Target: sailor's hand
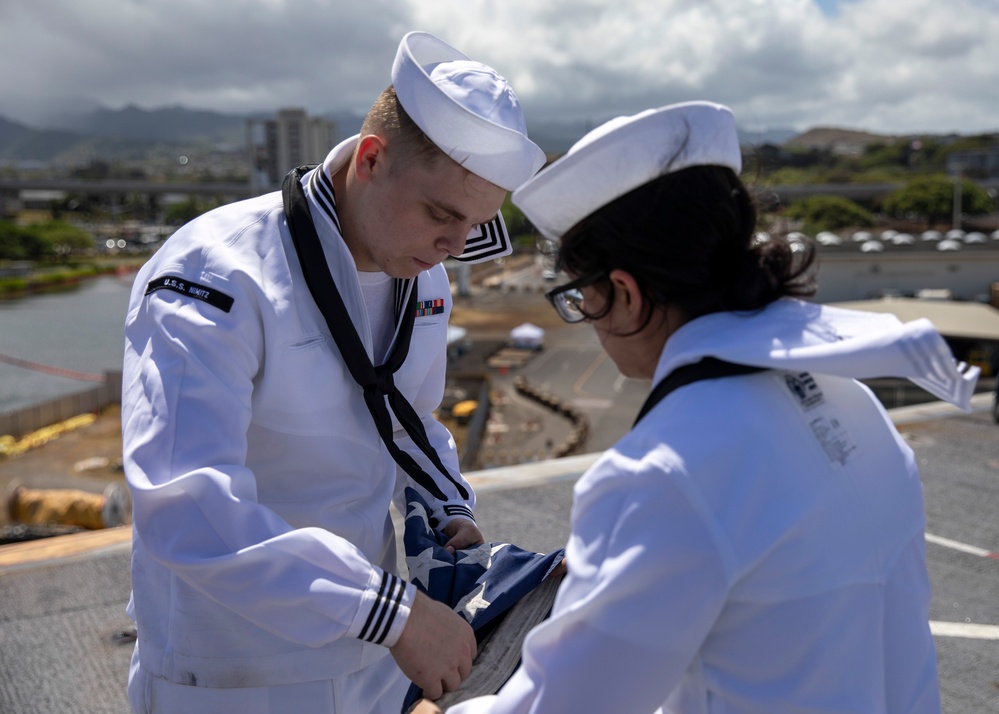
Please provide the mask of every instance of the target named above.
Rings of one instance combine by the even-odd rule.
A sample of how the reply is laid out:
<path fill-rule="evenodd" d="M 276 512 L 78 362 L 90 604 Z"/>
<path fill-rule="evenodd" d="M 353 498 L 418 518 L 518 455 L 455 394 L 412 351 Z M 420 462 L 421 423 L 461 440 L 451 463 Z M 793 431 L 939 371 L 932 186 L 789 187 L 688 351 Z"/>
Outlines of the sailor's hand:
<path fill-rule="evenodd" d="M 452 553 L 456 551 L 480 544 L 484 542 L 484 538 L 476 525 L 473 521 L 462 518 L 455 518 L 445 525 L 442 532 L 450 538 L 445 544 L 445 548 Z"/>
<path fill-rule="evenodd" d="M 562 561 L 545 577 L 559 577 L 564 576 L 568 574 L 568 566 L 567 559 L 563 557 Z"/>
<path fill-rule="evenodd" d="M 399 640 L 391 649 L 391 653 L 402 671 L 409 679 L 423 690 L 425 696 L 430 699 L 438 699 L 446 691 L 454 691 L 469 674 L 477 649 L 474 633 L 470 625 L 461 617 L 444 604 L 434 600 L 421 592 L 417 592 L 409 617 Z"/>

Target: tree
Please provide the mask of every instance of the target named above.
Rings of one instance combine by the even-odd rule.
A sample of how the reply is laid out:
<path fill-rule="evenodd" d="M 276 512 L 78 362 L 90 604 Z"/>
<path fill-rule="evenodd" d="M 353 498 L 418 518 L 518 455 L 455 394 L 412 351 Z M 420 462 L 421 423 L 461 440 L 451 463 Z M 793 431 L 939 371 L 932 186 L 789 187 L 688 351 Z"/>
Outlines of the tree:
<path fill-rule="evenodd" d="M 57 220 L 21 228 L 12 222 L 0 221 L 0 260 L 21 260 L 36 261 L 66 260 L 73 256 L 85 253 L 93 249 L 95 245 L 93 237 L 87 231 L 64 221 Z"/>
<path fill-rule="evenodd" d="M 37 252 L 34 246 L 30 245 L 32 237 L 28 231 L 9 221 L 0 221 L 0 260 L 10 260 L 17 261 L 34 259 L 33 252 Z"/>
<path fill-rule="evenodd" d="M 508 231 L 511 236 L 517 236 L 526 234 L 532 232 L 533 228 L 521 210 L 515 205 L 512 202 L 508 194 L 501 208 L 503 219 Z"/>
<path fill-rule="evenodd" d="M 65 260 L 74 255 L 79 255 L 92 250 L 95 246 L 94 238 L 90 233 L 70 223 L 59 220 L 55 220 L 33 226 L 29 230 L 48 246 L 47 252 L 48 256 L 63 260 Z"/>
<path fill-rule="evenodd" d="M 914 215 L 924 218 L 929 225 L 949 219 L 953 215 L 954 201 L 954 180 L 944 175 L 935 175 L 913 178 L 906 186 L 891 193 L 884 200 L 884 210 L 897 216 Z M 962 180 L 961 185 L 962 200 L 961 204 L 962 212 L 972 215 L 988 214 L 994 210 L 994 203 L 988 193 L 969 180 Z"/>
<path fill-rule="evenodd" d="M 195 196 L 190 196 L 182 202 L 169 205 L 164 210 L 164 221 L 168 224 L 177 226 L 182 225 L 210 210 L 219 204 L 212 204 L 201 202 Z"/>
<path fill-rule="evenodd" d="M 790 204 L 785 211 L 786 217 L 804 220 L 806 232 L 814 234 L 824 230 L 835 230 L 840 228 L 856 226 L 871 226 L 874 222 L 872 214 L 852 200 L 838 196 L 828 195 L 813 195 Z"/>
<path fill-rule="evenodd" d="M 883 167 L 887 165 L 904 166 L 910 165 L 914 149 L 911 142 L 907 140 L 902 140 L 889 143 L 873 143 L 865 148 L 864 154 L 859 163 L 860 167 L 866 169 L 877 167 Z"/>

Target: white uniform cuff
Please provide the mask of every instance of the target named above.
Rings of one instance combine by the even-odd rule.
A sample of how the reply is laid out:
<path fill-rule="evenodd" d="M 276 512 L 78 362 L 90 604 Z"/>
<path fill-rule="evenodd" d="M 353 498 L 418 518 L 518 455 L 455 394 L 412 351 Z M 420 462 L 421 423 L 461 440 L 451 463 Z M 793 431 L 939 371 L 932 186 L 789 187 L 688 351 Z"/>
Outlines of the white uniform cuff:
<path fill-rule="evenodd" d="M 362 596 L 361 605 L 350 627 L 348 634 L 364 641 L 391 647 L 396 644 L 407 622 L 416 594 L 416 587 L 398 576 L 373 566 L 370 581 Z"/>
<path fill-rule="evenodd" d="M 472 511 L 466 503 L 451 503 L 449 504 L 444 504 L 435 509 L 431 515 L 437 524 L 435 529 L 440 530 L 451 521 L 457 518 L 462 518 L 475 523 L 475 519 Z"/>

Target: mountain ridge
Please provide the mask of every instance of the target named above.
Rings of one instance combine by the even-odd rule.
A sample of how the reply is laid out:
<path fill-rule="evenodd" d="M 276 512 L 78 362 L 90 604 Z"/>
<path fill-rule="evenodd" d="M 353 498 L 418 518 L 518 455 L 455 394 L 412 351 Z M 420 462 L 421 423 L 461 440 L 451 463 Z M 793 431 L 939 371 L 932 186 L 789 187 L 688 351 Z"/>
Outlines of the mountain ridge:
<path fill-rule="evenodd" d="M 228 114 L 214 111 L 190 109 L 179 105 L 147 109 L 132 104 L 119 109 L 97 108 L 89 111 L 64 114 L 50 120 L 43 126 L 32 126 L 6 118 L 0 112 L 0 159 L 12 161 L 69 162 L 83 156 L 114 160 L 152 150 L 156 147 L 211 147 L 216 150 L 240 151 L 245 141 L 247 120 L 265 120 L 274 114 Z M 740 142 L 756 146 L 769 144 L 791 148 L 827 147 L 839 143 L 857 143 L 864 146 L 874 142 L 895 140 L 899 136 L 833 127 L 817 127 L 803 132 L 779 128 L 762 131 L 739 130 Z M 585 122 L 548 122 L 532 122 L 531 136 L 543 150 L 552 155 L 562 154 L 593 125 Z M 334 112 L 321 115 L 337 124 L 337 136 L 344 138 L 358 132 L 364 117 L 350 112 Z"/>

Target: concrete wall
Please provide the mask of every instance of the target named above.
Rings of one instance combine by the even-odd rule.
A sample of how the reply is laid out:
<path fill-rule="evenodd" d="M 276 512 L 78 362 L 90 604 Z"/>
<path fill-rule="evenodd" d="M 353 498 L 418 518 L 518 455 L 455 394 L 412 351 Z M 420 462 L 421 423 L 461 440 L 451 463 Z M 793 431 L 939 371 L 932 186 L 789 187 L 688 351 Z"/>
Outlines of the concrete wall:
<path fill-rule="evenodd" d="M 818 279 L 819 289 L 814 301 L 824 303 L 869 299 L 879 290 L 893 290 L 914 293 L 923 289 L 948 289 L 957 300 L 975 300 L 990 297 L 993 283 L 999 282 L 999 250 L 957 253 L 939 252 L 901 253 L 897 252 L 837 254 L 820 250 L 818 256 Z"/>
<path fill-rule="evenodd" d="M 15 412 L 0 415 L 0 435 L 10 435 L 18 439 L 26 434 L 82 414 L 95 412 L 107 406 L 121 401 L 121 371 L 105 372 L 105 381 L 89 389 L 25 408 Z"/>

